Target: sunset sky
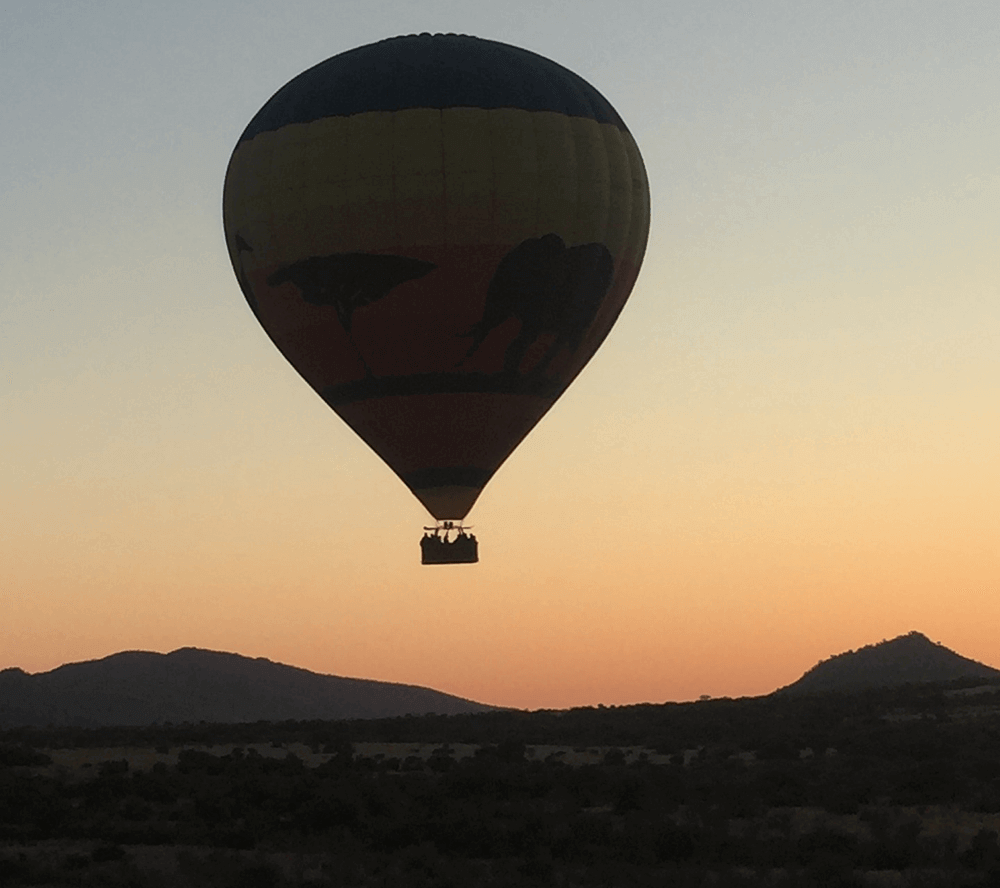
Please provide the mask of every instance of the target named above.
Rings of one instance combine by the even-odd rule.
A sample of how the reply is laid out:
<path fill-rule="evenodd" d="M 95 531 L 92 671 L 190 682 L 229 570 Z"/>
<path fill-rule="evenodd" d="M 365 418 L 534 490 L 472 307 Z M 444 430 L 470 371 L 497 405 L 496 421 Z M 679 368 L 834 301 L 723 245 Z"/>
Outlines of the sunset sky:
<path fill-rule="evenodd" d="M 996 2 L 879 2 L 472 2 L 100 0 L 4 0 L 0 31 L 0 664 L 35 672 L 124 650 L 195 646 L 267 658 L 326 673 L 423 685 L 484 702 L 532 709 L 763 694 L 794 680 L 823 657 L 916 629 L 964 655 L 1000 668 L 1000 91 Z M 418 542 L 428 515 L 406 488 L 297 375 L 262 332 L 239 290 L 222 238 L 221 193 L 228 158 L 250 117 L 288 79 L 329 56 L 386 37 L 422 31 L 467 33 L 525 47 L 576 71 L 612 101 L 641 148 L 650 182 L 653 221 L 646 259 L 633 295 L 600 352 L 490 483 L 469 517 L 481 544 L 479 565 L 421 567 Z"/>

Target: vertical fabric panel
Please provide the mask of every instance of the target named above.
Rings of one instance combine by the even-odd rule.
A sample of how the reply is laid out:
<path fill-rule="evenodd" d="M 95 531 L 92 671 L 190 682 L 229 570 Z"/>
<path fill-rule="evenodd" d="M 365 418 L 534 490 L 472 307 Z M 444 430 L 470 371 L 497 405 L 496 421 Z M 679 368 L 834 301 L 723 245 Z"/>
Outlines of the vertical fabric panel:
<path fill-rule="evenodd" d="M 263 267 L 268 263 L 269 257 L 275 256 L 273 223 L 271 219 L 265 216 L 258 217 L 246 217 L 239 226 L 239 236 L 250 245 L 252 252 L 239 251 L 233 243 L 233 250 L 234 264 L 238 269 L 244 267 L 251 270 Z"/>
<path fill-rule="evenodd" d="M 256 221 L 270 216 L 269 205 L 271 146 L 279 137 L 280 133 L 268 134 L 271 138 L 253 142 L 253 151 L 248 154 L 244 176 L 245 190 L 245 205 L 248 216 Z"/>
<path fill-rule="evenodd" d="M 322 135 L 314 132 L 310 134 L 310 139 L 304 146 L 301 163 L 301 190 L 299 194 L 299 205 L 302 209 L 326 205 L 328 201 L 327 194 L 339 187 L 343 194 L 343 180 L 340 174 L 334 173 L 334 163 L 330 162 L 335 153 L 336 142 L 333 131 Z M 343 150 L 341 150 L 336 165 L 343 167 Z"/>
<path fill-rule="evenodd" d="M 307 141 L 307 126 L 302 124 L 288 127 L 281 131 L 282 139 L 279 151 L 277 144 L 272 154 L 269 175 L 271 184 L 270 189 L 272 195 L 282 191 L 295 190 L 303 179 L 305 156 L 305 148 Z"/>
<path fill-rule="evenodd" d="M 489 112 L 478 108 L 449 108 L 441 111 L 442 141 L 445 173 L 492 174 L 491 135 Z"/>
<path fill-rule="evenodd" d="M 605 148 L 600 126 L 596 121 L 582 118 L 571 118 L 577 170 L 578 198 L 575 229 L 571 241 L 575 243 L 604 242 L 609 210 L 610 179 L 607 153 Z"/>
<path fill-rule="evenodd" d="M 445 219 L 444 242 L 463 245 L 489 243 L 493 240 L 492 201 L 493 193 L 492 177 L 490 173 L 447 173 L 445 179 Z"/>
<path fill-rule="evenodd" d="M 358 212 L 370 217 L 372 235 L 365 248 L 372 251 L 383 251 L 395 248 L 399 244 L 397 209 L 398 205 L 395 197 L 393 180 L 388 177 L 379 177 L 370 180 L 363 207 L 358 208 Z"/>
<path fill-rule="evenodd" d="M 443 171 L 443 150 L 441 112 L 435 109 L 409 109 L 396 112 L 392 117 L 393 174 L 397 177 L 441 175 Z"/>
<path fill-rule="evenodd" d="M 441 243 L 444 238 L 445 218 L 444 201 L 443 150 L 441 119 L 441 111 L 434 109 L 408 109 L 393 114 L 393 173 L 397 238 L 396 245 Z"/>
<path fill-rule="evenodd" d="M 309 125 L 309 147 L 306 153 L 306 174 L 313 183 L 346 183 L 348 176 L 348 151 L 347 140 L 349 127 L 348 118 L 329 118 L 315 121 Z"/>
<path fill-rule="evenodd" d="M 547 233 L 555 233 L 567 241 L 573 240 L 573 219 L 577 209 L 578 193 L 578 183 L 575 140 L 570 119 L 564 115 L 551 112 L 538 112 L 532 115 L 538 149 L 538 165 L 539 173 L 537 210 L 532 235 L 537 237 Z"/>
<path fill-rule="evenodd" d="M 346 203 L 343 214 L 344 230 L 344 239 L 338 252 L 351 252 L 369 249 L 366 245 L 373 239 L 376 227 L 375 220 L 368 207 L 369 198 L 376 180 L 370 177 L 350 181 L 345 185 Z M 391 180 L 382 180 L 389 182 L 391 187 Z"/>
<path fill-rule="evenodd" d="M 494 173 L 493 214 L 495 239 L 499 242 L 517 243 L 534 224 L 537 204 L 538 174 L 536 143 L 531 113 L 518 109 L 497 109 L 489 112 L 492 162 Z"/>
<path fill-rule="evenodd" d="M 347 118 L 348 128 L 346 137 L 347 149 L 345 176 L 345 181 L 353 181 L 360 178 L 391 177 L 393 166 L 392 112 L 370 112 Z"/>
<path fill-rule="evenodd" d="M 224 229 L 228 248 L 235 267 L 237 263 L 237 249 L 235 241 L 235 226 L 242 223 L 247 217 L 245 202 L 246 190 L 243 185 L 246 181 L 247 150 L 244 150 L 245 143 L 234 151 L 229 163 L 226 174 L 226 186 L 223 192 L 223 211 Z M 231 187 L 231 183 L 240 183 L 240 187 Z"/>
<path fill-rule="evenodd" d="M 347 140 L 349 121 L 345 117 L 314 121 L 309 125 L 308 142 L 303 153 L 302 168 L 305 189 L 297 206 L 301 219 L 299 248 L 295 255 L 286 258 L 328 254 L 341 244 L 345 235 L 345 220 L 348 210 L 347 180 L 348 160 Z M 317 219 L 321 219 L 323 224 L 317 224 Z"/>
<path fill-rule="evenodd" d="M 345 119 L 344 185 L 345 204 L 341 215 L 343 239 L 338 250 L 328 248 L 325 252 L 346 252 L 373 248 L 374 243 L 392 243 L 394 231 L 386 232 L 387 223 L 385 209 L 377 206 L 378 202 L 391 208 L 392 196 L 392 115 L 388 112 L 370 112 Z M 290 254 L 289 259 L 298 257 Z"/>
<path fill-rule="evenodd" d="M 644 166 L 637 146 L 630 134 L 624 133 L 623 137 L 629 160 L 629 164 L 632 177 L 632 210 L 629 228 L 628 259 L 637 269 L 642 260 L 648 236 L 650 210 L 648 184 Z"/>
<path fill-rule="evenodd" d="M 605 243 L 612 255 L 617 257 L 622 254 L 628 239 L 632 207 L 632 178 L 630 164 L 621 131 L 616 127 L 606 125 L 602 127 L 609 169 L 609 210 Z"/>
<path fill-rule="evenodd" d="M 454 244 L 470 244 L 489 243 L 492 238 L 492 214 L 493 172 L 490 123 L 487 110 L 473 108 L 454 108 L 443 110 L 441 118 L 443 159 L 445 179 L 445 241 Z"/>
<path fill-rule="evenodd" d="M 444 178 L 441 172 L 427 175 L 398 176 L 394 182 L 397 247 L 402 249 L 401 245 L 414 246 L 444 243 L 445 221 Z"/>
<path fill-rule="evenodd" d="M 302 191 L 307 187 L 303 175 L 305 164 L 305 145 L 303 127 L 299 126 L 287 134 L 287 139 L 279 151 L 275 150 L 272 154 L 269 176 L 272 184 L 268 192 L 269 213 L 275 216 L 289 218 L 300 212 Z"/>

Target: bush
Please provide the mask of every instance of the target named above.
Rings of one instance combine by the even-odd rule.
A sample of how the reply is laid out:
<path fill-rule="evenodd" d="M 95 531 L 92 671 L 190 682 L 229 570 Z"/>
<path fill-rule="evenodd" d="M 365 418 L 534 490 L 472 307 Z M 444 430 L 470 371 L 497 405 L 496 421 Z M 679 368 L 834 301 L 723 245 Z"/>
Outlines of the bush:
<path fill-rule="evenodd" d="M 41 753 L 26 745 L 18 745 L 0 744 L 0 767 L 35 766 L 46 766 L 52 764 L 52 760 L 48 755 Z"/>

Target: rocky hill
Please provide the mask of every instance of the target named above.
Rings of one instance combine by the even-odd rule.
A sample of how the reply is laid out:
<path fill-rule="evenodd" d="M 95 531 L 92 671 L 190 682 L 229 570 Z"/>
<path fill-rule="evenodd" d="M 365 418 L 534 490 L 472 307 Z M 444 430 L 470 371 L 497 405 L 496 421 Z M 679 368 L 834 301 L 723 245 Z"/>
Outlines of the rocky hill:
<path fill-rule="evenodd" d="M 432 713 L 451 714 L 486 711 L 495 708 L 423 687 L 319 674 L 265 659 L 184 647 L 168 654 L 137 651 L 118 653 L 102 659 L 64 665 L 46 673 L 29 674 L 16 667 L 0 671 L 0 729 L 25 725 L 59 725 L 98 726 L 196 722 L 229 723 L 289 720 L 379 718 Z"/>
<path fill-rule="evenodd" d="M 982 680 L 984 684 L 1000 682 L 1000 671 L 960 655 L 940 644 L 933 642 L 921 633 L 914 631 L 893 639 L 835 655 L 818 663 L 797 681 L 774 692 L 778 694 L 803 694 L 827 692 L 849 692 L 915 683 L 947 682 L 965 678 Z"/>

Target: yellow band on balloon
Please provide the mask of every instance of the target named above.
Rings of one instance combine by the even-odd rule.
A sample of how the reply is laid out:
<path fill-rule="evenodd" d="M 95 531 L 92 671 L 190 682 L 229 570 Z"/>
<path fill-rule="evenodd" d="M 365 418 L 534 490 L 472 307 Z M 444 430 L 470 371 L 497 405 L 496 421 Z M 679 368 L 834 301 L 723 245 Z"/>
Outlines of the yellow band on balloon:
<path fill-rule="evenodd" d="M 289 125 L 242 142 L 234 153 L 227 176 L 224 207 L 227 228 L 255 244 L 254 264 L 286 264 L 311 256 L 358 251 L 404 253 L 408 247 L 430 244 L 515 243 L 554 232 L 568 244 L 600 242 L 618 259 L 637 267 L 642 257 L 648 233 L 648 183 L 638 149 L 630 134 L 614 125 L 549 111 L 465 108 L 417 109 L 378 111 Z"/>

